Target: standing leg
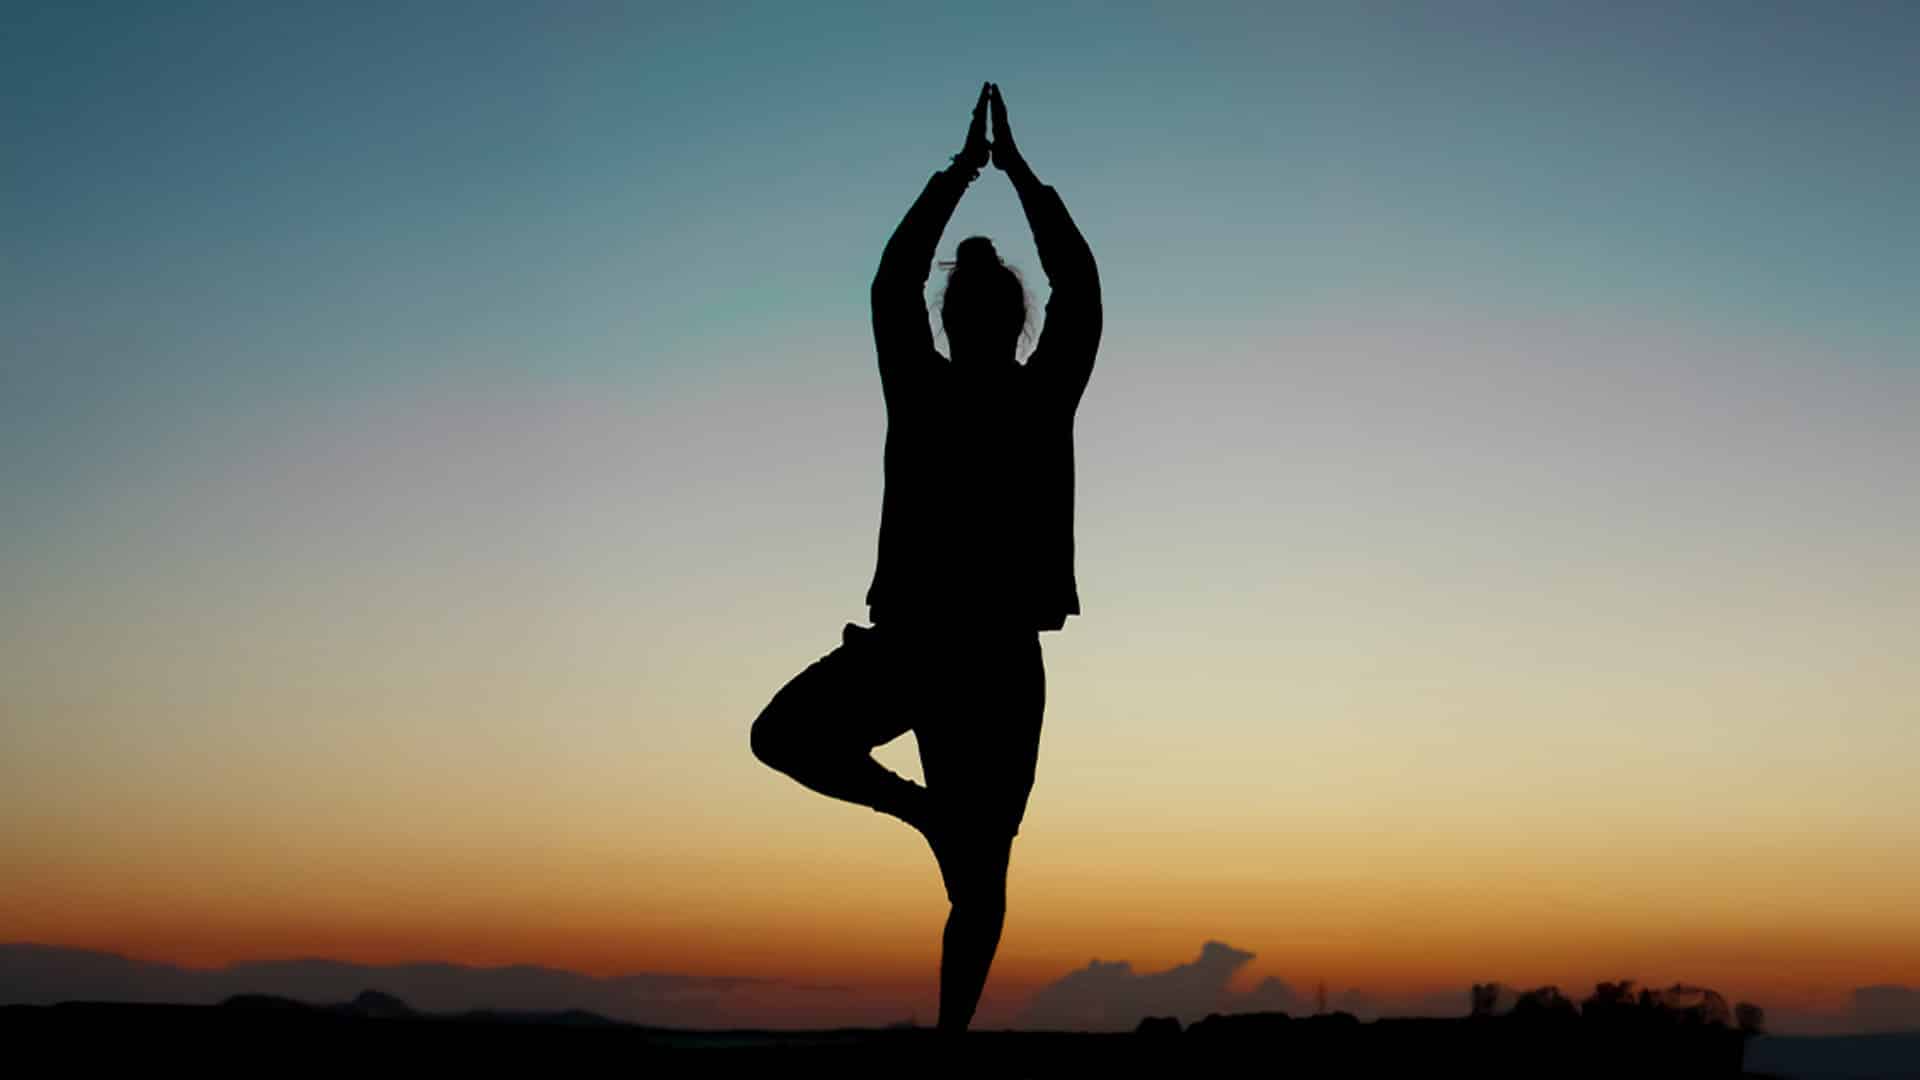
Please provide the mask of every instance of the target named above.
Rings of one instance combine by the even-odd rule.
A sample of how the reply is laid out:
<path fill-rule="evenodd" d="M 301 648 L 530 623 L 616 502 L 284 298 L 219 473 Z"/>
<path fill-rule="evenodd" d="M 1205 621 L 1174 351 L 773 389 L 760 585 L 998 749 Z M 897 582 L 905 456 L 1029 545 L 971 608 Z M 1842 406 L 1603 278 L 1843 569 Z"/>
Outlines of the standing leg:
<path fill-rule="evenodd" d="M 938 1030 L 951 1034 L 967 1030 L 982 995 L 1001 936 L 1006 910 L 1006 885 L 1012 835 L 995 837 L 967 837 L 949 845 L 940 862 L 951 906 L 943 932 L 939 987 L 940 991 Z"/>
<path fill-rule="evenodd" d="M 841 646 L 807 667 L 777 693 L 751 726 L 751 748 L 758 759 L 818 793 L 859 804 L 917 825 L 925 819 L 927 790 L 884 767 L 871 756 L 871 750 L 905 733 L 911 721 L 902 719 L 895 695 L 886 692 L 899 678 L 888 649 L 874 631 L 848 623 Z"/>
<path fill-rule="evenodd" d="M 1021 823 L 1034 779 L 1045 692 L 1038 638 L 962 646 L 950 670 L 951 687 L 929 687 L 951 705 L 937 709 L 916 731 L 931 799 L 930 821 L 923 827 L 936 856 L 951 906 L 943 934 L 938 1027 L 946 1033 L 965 1032 L 977 1008 L 1004 928 L 1010 848 Z"/>

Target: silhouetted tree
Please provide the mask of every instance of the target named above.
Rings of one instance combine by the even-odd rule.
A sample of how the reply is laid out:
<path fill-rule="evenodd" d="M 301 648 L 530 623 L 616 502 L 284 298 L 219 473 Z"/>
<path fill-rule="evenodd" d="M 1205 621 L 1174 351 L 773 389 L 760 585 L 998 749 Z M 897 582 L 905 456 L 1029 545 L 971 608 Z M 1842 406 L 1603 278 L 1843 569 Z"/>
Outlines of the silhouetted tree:
<path fill-rule="evenodd" d="M 1624 979 L 1616 982 L 1601 982 L 1596 985 L 1594 993 L 1581 1003 L 1582 1016 L 1593 1018 L 1616 1016 L 1635 1007 L 1634 980 Z"/>
<path fill-rule="evenodd" d="M 1505 987 L 1496 981 L 1483 984 L 1473 983 L 1470 992 L 1471 1006 L 1470 1015 L 1474 1017 L 1490 1017 L 1499 1013 L 1503 997 L 1508 996 Z"/>
<path fill-rule="evenodd" d="M 1570 1018 L 1578 1016 L 1578 1010 L 1572 1001 L 1559 991 L 1558 986 L 1548 985 L 1521 994 L 1514 1003 L 1513 1015 L 1531 1018 Z"/>
<path fill-rule="evenodd" d="M 1728 1027 L 1733 1027 L 1732 1013 L 1723 997 L 1711 989 L 1678 983 L 1658 993 L 1657 998 L 1660 1006 L 1677 1022 L 1692 1024 L 1710 1024 Z"/>

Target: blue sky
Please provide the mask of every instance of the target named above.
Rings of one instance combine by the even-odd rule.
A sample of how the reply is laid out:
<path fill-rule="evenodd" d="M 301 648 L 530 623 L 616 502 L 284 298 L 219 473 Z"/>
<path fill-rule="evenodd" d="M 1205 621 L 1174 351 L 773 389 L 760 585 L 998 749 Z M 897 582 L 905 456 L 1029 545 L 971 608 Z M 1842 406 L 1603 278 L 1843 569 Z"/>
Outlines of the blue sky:
<path fill-rule="evenodd" d="M 8 290 L 7 491 L 60 547 L 63 515 L 109 484 L 130 484 L 254 416 L 288 416 L 440 382 L 585 383 L 656 400 L 731 386 L 744 397 L 866 382 L 863 282 L 900 209 L 957 144 L 980 79 L 1003 83 L 1024 145 L 1097 243 L 1116 342 L 1153 354 L 1202 353 L 1328 318 L 1366 322 L 1405 306 L 1491 318 L 1554 312 L 1786 343 L 1832 369 L 1827 383 L 1870 407 L 1912 384 L 1916 153 L 1904 125 L 1915 97 L 1916 17 L 1902 5 L 1698 5 L 1683 11 L 1600 11 L 1584 5 L 1222 8 L 1191 12 L 1103 5 L 999 9 L 586 6 L 538 12 L 509 5 L 349 7 L 322 12 L 195 3 L 162 10 L 62 4 L 18 7 L 9 41 Z M 949 238 L 986 231 L 1041 285 L 1014 199 L 991 173 L 962 206 Z M 799 358 L 817 348 L 849 355 L 829 369 Z"/>

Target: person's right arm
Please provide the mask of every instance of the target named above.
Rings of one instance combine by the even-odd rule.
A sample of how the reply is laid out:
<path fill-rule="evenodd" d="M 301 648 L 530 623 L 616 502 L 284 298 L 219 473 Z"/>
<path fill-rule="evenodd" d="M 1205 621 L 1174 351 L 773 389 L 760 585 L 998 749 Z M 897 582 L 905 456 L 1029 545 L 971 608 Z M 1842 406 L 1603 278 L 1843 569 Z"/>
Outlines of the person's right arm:
<path fill-rule="evenodd" d="M 870 293 L 874 334 L 884 393 L 889 403 L 895 402 L 901 389 L 941 360 L 933 345 L 924 291 L 939 240 L 966 189 L 990 156 L 985 133 L 989 90 L 983 85 L 963 148 L 949 167 L 934 174 L 891 236 L 885 248 Z"/>
<path fill-rule="evenodd" d="M 890 401 L 901 387 L 941 359 L 934 347 L 924 292 L 937 244 L 974 172 L 957 163 L 932 176 L 887 243 L 870 290 L 874 336 L 883 389 Z"/>

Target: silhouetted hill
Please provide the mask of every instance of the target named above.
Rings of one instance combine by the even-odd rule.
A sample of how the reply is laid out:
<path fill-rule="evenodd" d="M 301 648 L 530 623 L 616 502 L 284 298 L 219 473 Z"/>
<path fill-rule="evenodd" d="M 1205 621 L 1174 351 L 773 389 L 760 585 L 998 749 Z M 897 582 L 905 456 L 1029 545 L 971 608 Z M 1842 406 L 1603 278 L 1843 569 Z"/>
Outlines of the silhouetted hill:
<path fill-rule="evenodd" d="M 46 1004 L 74 1000 L 168 1003 L 210 1003 L 253 988 L 215 986 L 206 973 L 192 972 L 172 965 L 137 961 L 111 953 L 36 944 L 0 944 L 0 1002 L 7 1004 Z"/>
<path fill-rule="evenodd" d="M 739 1013 L 741 994 L 778 992 L 788 1002 L 844 993 L 844 988 L 799 986 L 777 979 L 649 973 L 599 977 L 529 965 L 486 968 L 449 964 L 364 965 L 324 959 L 299 959 L 235 965 L 223 969 L 196 971 L 86 950 L 30 944 L 0 945 L 0 1004 L 53 1004 L 70 1001 L 214 1005 L 241 996 L 266 996 L 311 1003 L 350 1002 L 355 1010 L 377 1013 L 390 1000 L 424 1012 L 446 1014 L 483 1010 L 505 1017 L 511 1014 L 553 1015 L 574 1011 L 632 1022 L 678 1027 L 714 1026 Z M 363 1001 L 355 996 L 372 988 L 379 996 Z"/>
<path fill-rule="evenodd" d="M 398 997 L 370 989 L 361 992 L 349 1002 L 327 1005 L 317 1005 L 275 995 L 253 994 L 234 995 L 219 1004 L 221 1009 L 243 1011 L 310 1011 L 377 1020 L 421 1019 L 486 1024 L 543 1024 L 559 1026 L 628 1027 L 637 1030 L 650 1030 L 638 1025 L 629 1025 L 585 1010 L 573 1009 L 549 1012 L 532 1011 L 474 1010 L 445 1014 L 425 1013 L 414 1009 Z"/>
<path fill-rule="evenodd" d="M 220 1003 L 221 1008 L 240 1010 L 253 1010 L 257 1011 L 270 1010 L 301 1010 L 313 1008 L 310 1004 L 279 996 L 262 994 L 241 994 L 232 996 Z"/>
<path fill-rule="evenodd" d="M 351 1001 L 336 1008 L 358 1015 L 372 1017 L 409 1017 L 417 1014 L 403 1001 L 394 996 L 369 989 L 361 992 Z"/>

